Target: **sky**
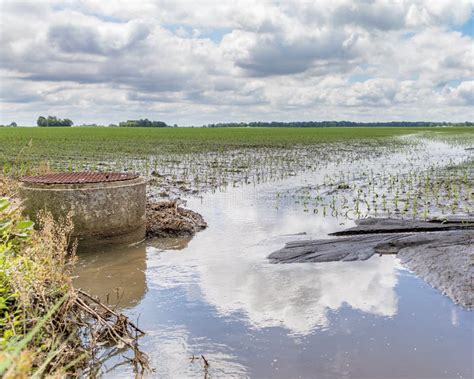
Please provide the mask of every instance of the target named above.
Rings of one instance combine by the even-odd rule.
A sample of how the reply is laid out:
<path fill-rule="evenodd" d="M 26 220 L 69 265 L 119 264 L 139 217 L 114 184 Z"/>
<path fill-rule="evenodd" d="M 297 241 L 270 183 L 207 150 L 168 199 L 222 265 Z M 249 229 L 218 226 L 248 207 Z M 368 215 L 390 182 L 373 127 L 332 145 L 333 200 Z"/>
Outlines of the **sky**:
<path fill-rule="evenodd" d="M 369 121 L 474 121 L 474 23 L 473 2 L 462 0 L 389 1 L 385 0 L 275 1 L 128 1 L 114 0 L 14 1 L 0 0 L 0 124 L 15 122 L 22 125 L 33 125 L 40 114 L 72 119 L 77 124 L 88 123 L 109 124 L 129 119 L 146 118 L 181 125 L 198 125 L 220 122 L 334 120 Z"/>

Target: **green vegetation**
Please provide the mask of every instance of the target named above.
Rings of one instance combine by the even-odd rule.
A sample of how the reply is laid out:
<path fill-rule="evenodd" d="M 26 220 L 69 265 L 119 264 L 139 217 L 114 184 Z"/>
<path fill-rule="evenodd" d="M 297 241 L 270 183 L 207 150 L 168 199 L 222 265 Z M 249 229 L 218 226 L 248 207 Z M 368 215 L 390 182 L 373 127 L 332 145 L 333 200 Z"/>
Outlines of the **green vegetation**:
<path fill-rule="evenodd" d="M 0 125 L 0 129 L 2 127 L 16 127 L 18 126 L 16 122 L 12 122 L 8 125 Z"/>
<path fill-rule="evenodd" d="M 66 373 L 75 376 L 95 377 L 102 367 L 97 360 L 98 354 L 103 352 L 105 346 L 106 354 L 114 355 L 126 346 L 132 354 L 132 358 L 126 358 L 134 367 L 137 373 L 147 369 L 147 357 L 138 349 L 137 340 L 142 332 L 123 315 L 112 310 L 86 293 L 73 287 L 72 282 L 75 260 L 74 245 L 69 238 L 72 227 L 70 217 L 64 220 L 53 220 L 49 214 L 39 215 L 40 222 L 34 230 L 34 224 L 22 216 L 20 204 L 15 197 L 16 183 L 9 179 L 0 177 L 0 374 L 1 378 L 54 377 L 65 377 Z"/>
<path fill-rule="evenodd" d="M 68 127 L 73 125 L 73 122 L 69 119 L 61 119 L 54 116 L 50 116 L 46 117 L 40 116 L 37 121 L 37 126 L 42 127 Z"/>
<path fill-rule="evenodd" d="M 33 231 L 33 222 L 22 218 L 19 207 L 10 202 L 7 198 L 0 198 L 0 346 L 1 356 L 0 375 L 7 377 L 26 377 L 35 372 L 39 377 L 48 367 L 47 372 L 59 372 L 70 361 L 77 358 L 75 346 L 80 345 L 79 335 L 69 328 L 67 324 L 58 325 L 72 289 L 71 278 L 71 269 L 75 259 L 72 255 L 68 257 L 67 252 L 69 224 L 60 227 L 52 221 L 50 217 L 45 216 L 40 232 Z M 52 366 L 48 368 L 50 362 Z"/>
<path fill-rule="evenodd" d="M 168 127 L 168 126 L 165 122 L 159 121 L 153 121 L 146 119 L 141 119 L 137 120 L 128 120 L 125 122 L 120 122 L 118 126 L 121 127 Z"/>
<path fill-rule="evenodd" d="M 377 157 L 385 151 L 390 151 L 413 143 L 406 139 L 396 138 L 410 134 L 421 134 L 425 136 L 453 136 L 464 141 L 464 136 L 473 135 L 473 129 L 468 128 L 245 128 L 24 128 L 0 129 L 0 168 L 5 175 L 19 176 L 35 172 L 40 165 L 53 170 L 70 171 L 90 170 L 95 171 L 129 171 L 137 172 L 152 180 L 153 184 L 166 189 L 178 186 L 181 192 L 192 192 L 238 185 L 245 183 L 258 183 L 280 178 L 307 170 L 317 170 L 321 165 L 331 161 L 352 160 L 358 156 Z"/>
<path fill-rule="evenodd" d="M 441 122 L 429 122 L 425 121 L 415 122 L 403 121 L 381 122 L 363 122 L 341 121 L 303 121 L 299 122 L 252 122 L 246 123 L 242 122 L 238 123 L 225 123 L 209 124 L 205 127 L 215 128 L 224 127 L 282 127 L 305 128 L 316 128 L 339 127 L 424 127 L 447 126 L 453 127 L 454 126 L 463 126 L 470 127 L 474 126 L 474 123 L 466 121 L 461 123 Z"/>
<path fill-rule="evenodd" d="M 224 128 L 220 129 L 196 128 L 98 128 L 57 128 L 51 129 L 29 128 L 4 129 L 0 130 L 0 139 L 3 143 L 0 152 L 0 159 L 6 160 L 32 139 L 34 145 L 30 152 L 36 156 L 47 159 L 70 157 L 103 155 L 124 156 L 122 155 L 137 156 L 145 154 L 207 152 L 250 147 L 287 147 L 297 145 L 308 145 L 337 142 L 349 142 L 357 140 L 370 140 L 428 131 L 445 134 L 474 133 L 474 128 L 440 128 L 435 130 L 428 128 L 308 128 L 304 129 L 284 128 L 275 129 L 271 128 Z"/>
<path fill-rule="evenodd" d="M 451 216 L 470 215 L 474 210 L 474 157 L 472 153 L 474 149 L 474 132 L 470 131 L 463 133 L 458 131 L 451 133 L 425 133 L 418 137 L 409 137 L 412 144 L 400 149 L 396 155 L 393 150 L 385 157 L 381 155 L 376 160 L 356 158 L 357 166 L 352 166 L 350 170 L 340 167 L 320 176 L 320 184 L 310 184 L 295 191 L 291 190 L 277 194 L 277 207 L 284 203 L 292 202 L 302 207 L 304 211 L 337 218 L 358 219 L 368 217 L 390 217 L 406 219 L 416 219 L 443 218 Z M 382 165 L 377 163 L 386 162 Z"/>
<path fill-rule="evenodd" d="M 303 206 L 304 211 L 327 216 L 355 219 L 370 217 L 393 217 L 405 219 L 421 219 L 425 221 L 429 218 L 436 217 L 442 218 L 450 215 L 471 214 L 474 209 L 474 160 L 468 160 L 462 164 L 439 167 L 434 163 L 426 168 L 422 169 L 415 166 L 406 173 L 375 172 L 365 167 L 359 172 L 345 173 L 324 177 L 324 183 L 318 186 L 308 186 L 298 192 L 279 194 L 278 199 L 279 203 L 290 200 Z"/>

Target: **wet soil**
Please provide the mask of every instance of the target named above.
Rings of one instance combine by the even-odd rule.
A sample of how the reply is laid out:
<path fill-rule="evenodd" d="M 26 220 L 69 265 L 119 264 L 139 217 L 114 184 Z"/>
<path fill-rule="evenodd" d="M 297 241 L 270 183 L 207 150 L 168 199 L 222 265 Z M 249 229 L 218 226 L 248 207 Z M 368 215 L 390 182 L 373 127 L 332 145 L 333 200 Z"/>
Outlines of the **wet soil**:
<path fill-rule="evenodd" d="M 403 220 L 397 219 L 369 218 L 356 220 L 356 226 L 345 230 L 335 232 L 329 234 L 335 236 L 341 236 L 365 234 L 385 233 L 429 232 L 440 231 L 444 231 L 464 229 L 474 229 L 474 218 L 467 216 L 447 216 L 444 218 L 437 218 L 425 221 L 419 220 Z"/>
<path fill-rule="evenodd" d="M 428 222 L 414 220 L 409 222 L 401 220 L 385 219 L 371 219 L 361 221 L 353 228 L 331 234 L 347 237 L 317 240 L 290 242 L 285 247 L 271 254 L 268 258 L 274 263 L 353 261 L 363 261 L 369 259 L 375 254 L 396 254 L 404 265 L 422 279 L 451 298 L 456 303 L 472 309 L 473 304 L 472 293 L 473 289 L 472 278 L 474 274 L 474 219 L 466 218 L 441 221 L 435 220 Z"/>

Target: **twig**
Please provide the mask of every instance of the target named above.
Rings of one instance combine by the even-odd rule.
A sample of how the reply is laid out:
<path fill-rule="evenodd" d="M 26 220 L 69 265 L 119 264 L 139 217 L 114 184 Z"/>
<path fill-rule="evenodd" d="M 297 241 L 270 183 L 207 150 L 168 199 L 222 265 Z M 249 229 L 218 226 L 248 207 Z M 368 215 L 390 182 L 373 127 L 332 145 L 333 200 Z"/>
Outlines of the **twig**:
<path fill-rule="evenodd" d="M 113 315 L 118 318 L 121 316 L 104 304 L 92 296 L 80 289 L 75 290 L 81 295 L 86 297 L 98 305 L 105 309 L 105 310 Z M 139 332 L 143 334 L 145 334 L 145 332 L 138 327 L 131 321 L 127 318 L 127 322 L 131 327 L 135 329 Z"/>

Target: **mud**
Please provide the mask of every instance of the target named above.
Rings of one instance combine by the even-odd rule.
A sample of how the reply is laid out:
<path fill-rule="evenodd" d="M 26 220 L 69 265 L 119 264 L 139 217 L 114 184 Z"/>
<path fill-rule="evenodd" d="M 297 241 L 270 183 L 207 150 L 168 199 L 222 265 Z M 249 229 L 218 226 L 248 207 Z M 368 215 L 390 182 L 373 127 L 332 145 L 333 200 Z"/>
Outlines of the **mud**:
<path fill-rule="evenodd" d="M 162 238 L 175 237 L 192 236 L 197 232 L 206 228 L 207 224 L 201 215 L 191 210 L 186 209 L 179 205 L 177 201 L 161 201 L 156 203 L 148 202 L 146 208 L 146 234 L 147 238 Z"/>
<path fill-rule="evenodd" d="M 386 233 L 422 232 L 446 231 L 464 229 L 474 229 L 474 218 L 466 216 L 448 216 L 442 219 L 432 219 L 427 221 L 417 220 L 383 219 L 371 218 L 362 219 L 356 221 L 356 226 L 345 230 L 332 233 L 329 235 L 337 236 L 341 236 L 363 234 Z"/>
<path fill-rule="evenodd" d="M 472 295 L 473 291 L 474 263 L 474 233 L 472 226 L 474 219 L 463 219 L 461 224 L 456 222 L 461 220 L 451 220 L 444 223 L 415 221 L 404 224 L 404 220 L 370 219 L 360 223 L 355 227 L 336 234 L 349 236 L 343 237 L 317 240 L 290 242 L 283 248 L 267 256 L 272 263 L 319 262 L 346 261 L 364 261 L 376 254 L 397 254 L 403 264 L 409 269 L 432 286 L 448 296 L 456 303 L 468 308 L 472 308 L 474 304 Z M 443 226 L 450 229 L 439 229 Z M 432 224 L 435 229 L 429 229 Z"/>
<path fill-rule="evenodd" d="M 425 235 L 425 244 L 409 244 L 417 238 L 422 236 L 411 236 L 399 242 L 396 246 L 398 248 L 397 255 L 400 259 L 402 264 L 426 282 L 449 297 L 456 303 L 470 309 L 474 306 L 473 296 L 474 284 L 472 280 L 474 276 L 474 231 L 455 231 L 457 232 L 436 233 L 436 238 Z M 382 246 L 377 247 L 382 252 L 387 246 Z"/>

